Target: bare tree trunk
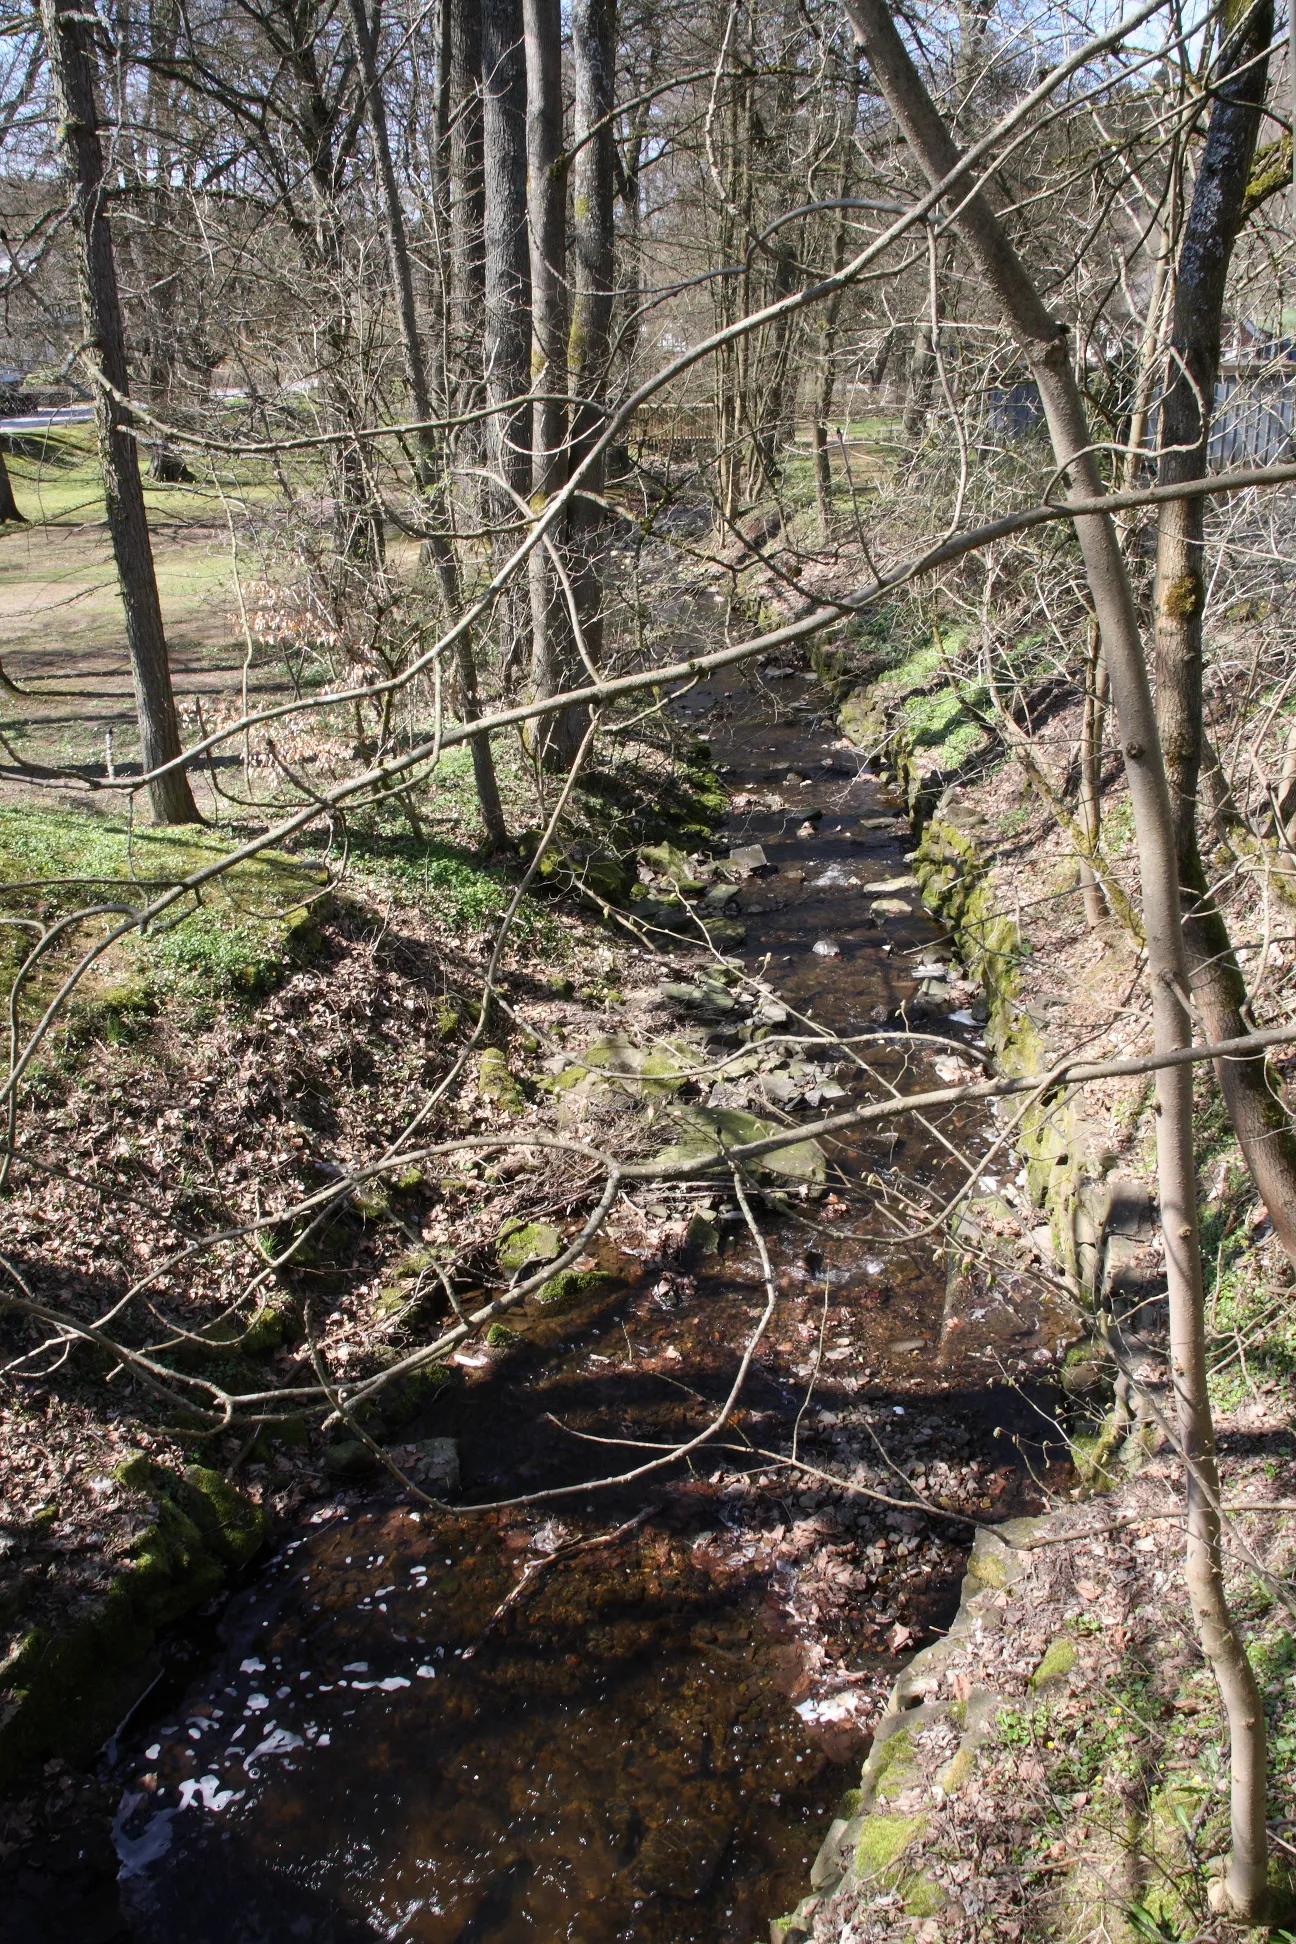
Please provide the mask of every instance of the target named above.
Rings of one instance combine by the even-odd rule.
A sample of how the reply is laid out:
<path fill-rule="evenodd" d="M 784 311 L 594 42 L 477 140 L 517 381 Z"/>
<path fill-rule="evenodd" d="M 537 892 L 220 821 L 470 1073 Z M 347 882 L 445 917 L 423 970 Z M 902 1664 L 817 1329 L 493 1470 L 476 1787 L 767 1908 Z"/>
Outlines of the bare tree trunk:
<path fill-rule="evenodd" d="M 530 224 L 533 391 L 531 508 L 538 517 L 567 479 L 567 352 L 566 171 L 564 163 L 560 0 L 524 0 L 527 82 L 528 201 Z M 532 632 L 531 684 L 538 699 L 559 694 L 578 668 L 568 604 L 552 554 L 542 545 L 528 557 Z M 566 709 L 536 724 L 534 746 L 546 765 L 565 769 L 575 757 L 589 720 L 586 710 Z M 550 545 L 561 555 L 567 531 L 565 521 L 550 529 Z"/>
<path fill-rule="evenodd" d="M 1080 859 L 1080 875 L 1086 920 L 1090 927 L 1099 927 L 1109 914 L 1106 897 L 1092 860 L 1096 854 L 1101 834 L 1101 781 L 1103 736 L 1107 691 L 1107 672 L 1098 627 L 1091 623 L 1086 664 L 1086 683 L 1083 703 L 1079 759 L 1079 794 L 1080 820 L 1089 854 Z"/>
<path fill-rule="evenodd" d="M 1273 10 L 1270 0 L 1261 0 L 1226 43 L 1218 63 L 1209 126 L 1180 250 L 1165 396 L 1162 400 L 1158 483 L 1165 485 L 1200 476 L 1207 468 L 1210 423 L 1220 352 L 1226 279 L 1234 241 L 1244 219 L 1247 186 L 1263 105 Z M 1184 933 L 1194 998 L 1208 1039 L 1235 1037 L 1249 1030 L 1247 990 L 1222 915 L 1210 893 L 1198 846 L 1196 812 L 1203 732 L 1204 499 L 1197 497 L 1170 501 L 1160 509 L 1155 603 L 1157 711 L 1172 797 L 1180 885 L 1184 896 Z M 1216 1062 L 1218 1081 L 1250 1173 L 1288 1256 L 1296 1262 L 1296 1136 L 1269 1064 L 1261 1057 Z"/>
<path fill-rule="evenodd" d="M 11 522 L 25 522 L 25 518 L 19 510 L 6 464 L 3 447 L 0 447 L 0 524 Z"/>
<path fill-rule="evenodd" d="M 828 421 L 831 415 L 837 374 L 837 328 L 844 291 L 838 291 L 829 299 L 824 311 L 818 378 L 812 421 L 815 485 L 819 533 L 822 543 L 830 539 L 832 514 L 832 480 L 828 446 Z M 850 194 L 855 154 L 855 134 L 862 77 L 858 54 L 853 63 L 847 97 L 851 111 L 838 180 L 837 195 L 844 200 Z M 848 213 L 840 210 L 834 229 L 832 267 L 835 273 L 845 264 L 849 236 Z"/>
<path fill-rule="evenodd" d="M 614 211 L 614 135 L 610 118 L 614 102 L 616 34 L 615 0 L 572 0 L 572 39 L 575 101 L 573 139 L 578 146 L 573 173 L 574 286 L 569 358 L 573 400 L 572 464 L 580 464 L 601 431 L 605 415 L 615 268 Z M 597 555 L 598 535 L 605 521 L 600 507 L 578 494 L 569 512 L 574 558 L 573 579 L 585 648 L 592 663 L 600 663 L 602 650 L 602 586 Z M 602 493 L 605 470 L 601 456 L 583 479 L 587 493 Z"/>
<path fill-rule="evenodd" d="M 531 300 L 527 208 L 527 130 L 526 73 L 521 0 L 482 0 L 482 51 L 485 202 L 485 295 L 483 352 L 486 395 L 492 413 L 487 423 L 487 460 L 496 482 L 488 496 L 498 562 L 512 550 L 520 519 L 518 499 L 527 501 L 530 491 L 531 407 L 530 402 Z M 522 641 L 527 628 L 527 602 L 516 577 L 498 599 L 500 663 L 505 686 L 510 686 L 522 658 Z"/>
<path fill-rule="evenodd" d="M 902 417 L 902 434 L 909 440 L 919 440 L 926 430 L 936 373 L 935 337 L 936 325 L 929 319 L 915 325 L 908 369 L 906 396 Z"/>
<path fill-rule="evenodd" d="M 484 178 L 480 0 L 443 0 L 449 9 L 450 213 L 451 290 L 449 335 L 454 383 L 451 403 L 459 411 L 473 404 L 480 383 L 484 288 Z"/>
<path fill-rule="evenodd" d="M 1170 1351 L 1180 1444 L 1186 1472 L 1186 1579 L 1200 1640 L 1222 1694 L 1231 1742 L 1231 1853 L 1224 1892 L 1231 1909 L 1242 1917 L 1260 1917 L 1267 1903 L 1266 1742 L 1263 1700 L 1225 1596 L 1220 1540 L 1219 1481 L 1206 1372 L 1205 1327 L 1190 1067 L 1161 1068 L 1156 1084 L 1158 1182 L 1170 1311 Z M 1173 812 L 1131 588 L 1113 522 L 1106 514 L 1077 515 L 1074 524 L 1104 649 L 1135 818 L 1156 1052 L 1168 1052 L 1191 1044 Z M 1042 301 L 985 196 L 958 182 L 956 228 L 1029 363 L 1047 416 L 1055 458 L 1072 492 L 1094 501 L 1105 495 L 1065 334 Z M 929 182 L 936 184 L 956 174 L 960 156 L 900 38 L 883 0 L 847 0 L 847 11 L 883 94 Z"/>
<path fill-rule="evenodd" d="M 42 16 L 75 215 L 77 268 L 86 347 L 83 356 L 95 373 L 95 415 L 107 519 L 122 596 L 145 774 L 174 761 L 182 751 L 135 440 L 129 434 L 128 379 L 120 302 L 110 230 L 103 205 L 105 173 L 95 97 L 95 55 L 87 16 L 72 0 L 43 0 Z M 200 821 L 185 769 L 175 768 L 147 785 L 155 821 L 170 824 Z"/>
<path fill-rule="evenodd" d="M 1080 875 L 1087 924 L 1095 928 L 1108 916 L 1108 905 L 1098 873 L 1089 860 L 1097 855 L 1102 827 L 1102 750 L 1109 681 L 1099 631 L 1094 625 L 1089 643 L 1080 750 L 1080 807 L 1090 858 L 1081 860 Z M 1167 227 L 1158 250 L 1155 277 L 1143 331 L 1125 455 L 1120 475 L 1124 490 L 1135 485 L 1143 453 L 1161 338 L 1166 322 L 1166 294 L 1171 253 L 1170 234 Z M 1132 520 L 1125 530 L 1122 545 L 1127 557 L 1137 527 Z"/>
<path fill-rule="evenodd" d="M 377 66 L 376 26 L 370 23 L 364 0 L 349 0 L 354 38 L 365 88 L 367 111 L 381 183 L 389 259 L 411 401 L 420 429 L 417 435 L 419 485 L 428 505 L 431 527 L 426 544 L 437 573 L 448 618 L 457 620 L 462 604 L 458 561 L 447 531 L 443 461 L 440 438 L 430 422 L 434 416 L 418 319 L 405 219 L 391 153 L 385 106 Z M 484 732 L 470 740 L 474 775 L 483 824 L 493 849 L 508 842 L 488 734 Z M 480 713 L 475 664 L 469 637 L 460 635 L 455 651 L 459 704 L 465 721 L 472 722 Z"/>

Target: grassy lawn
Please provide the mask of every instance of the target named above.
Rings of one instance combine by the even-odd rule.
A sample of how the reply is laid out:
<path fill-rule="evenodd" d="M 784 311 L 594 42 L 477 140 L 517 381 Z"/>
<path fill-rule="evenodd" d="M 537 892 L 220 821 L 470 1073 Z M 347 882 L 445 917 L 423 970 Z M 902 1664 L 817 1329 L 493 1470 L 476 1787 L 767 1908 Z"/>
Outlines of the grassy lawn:
<path fill-rule="evenodd" d="M 106 525 L 92 427 L 75 425 L 27 441 L 6 460 L 18 503 L 30 524 L 0 530 L 0 624 L 6 692 L 0 710 L 0 731 L 22 760 L 52 766 L 104 765 L 106 732 L 112 730 L 115 763 L 129 766 L 137 752 L 137 730 L 120 598 Z M 229 511 L 267 492 L 263 479 L 232 477 L 222 490 L 213 482 L 174 486 L 145 484 L 158 583 L 178 698 L 232 694 L 239 690 L 246 650 L 238 617 Z M 262 699 L 288 692 L 281 666 L 253 668 L 251 690 Z M 240 540 L 240 571 L 246 580 L 258 571 L 245 536 Z"/>

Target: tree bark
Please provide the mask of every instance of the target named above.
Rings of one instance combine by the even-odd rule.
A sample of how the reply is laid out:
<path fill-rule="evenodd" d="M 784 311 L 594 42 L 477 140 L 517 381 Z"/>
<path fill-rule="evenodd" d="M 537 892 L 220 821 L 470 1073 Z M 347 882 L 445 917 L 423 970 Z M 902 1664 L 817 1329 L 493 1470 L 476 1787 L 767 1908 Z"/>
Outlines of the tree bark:
<path fill-rule="evenodd" d="M 496 481 L 489 500 L 496 536 L 497 560 L 511 552 L 520 517 L 518 501 L 529 498 L 531 466 L 531 407 L 530 398 L 531 300 L 527 205 L 527 82 L 521 0 L 482 0 L 482 56 L 485 181 L 485 294 L 483 355 L 487 403 L 491 409 L 487 430 L 488 463 Z M 498 598 L 501 667 L 507 684 L 519 664 L 527 603 L 516 580 Z"/>
<path fill-rule="evenodd" d="M 1160 1069 L 1156 1084 L 1157 1163 L 1170 1318 L 1170 1355 L 1180 1446 L 1186 1473 L 1186 1580 L 1201 1643 L 1220 1688 L 1231 1738 L 1231 1850 L 1225 1887 L 1228 1904 L 1240 1917 L 1259 1918 L 1267 1902 L 1265 1715 L 1262 1698 L 1226 1600 L 1220 1547 L 1219 1482 L 1206 1373 L 1204 1296 L 1198 1218 L 1191 1071 L 1188 1065 Z M 846 0 L 847 11 L 884 96 L 925 176 L 933 186 L 950 178 L 955 227 L 1030 365 L 1047 418 L 1055 459 L 1072 492 L 1099 501 L 1105 493 L 1065 335 L 1040 298 L 988 200 L 957 177 L 959 154 L 908 54 L 883 0 Z M 1106 659 L 1138 839 L 1155 1050 L 1168 1053 L 1191 1043 L 1173 811 L 1131 587 L 1113 521 L 1105 513 L 1076 516 L 1074 524 Z"/>
<path fill-rule="evenodd" d="M 824 309 L 812 427 L 817 515 L 820 539 L 825 543 L 830 539 L 832 519 L 832 478 L 828 444 L 828 422 L 831 415 L 837 375 L 837 331 L 841 304 L 845 293 L 839 289 L 828 301 Z M 846 133 L 836 192 L 843 201 L 850 195 L 856 150 L 855 137 L 862 73 L 858 54 L 853 61 L 847 98 L 851 109 L 850 124 Z M 848 211 L 840 210 L 834 228 L 832 267 L 835 273 L 845 264 L 849 234 Z"/>
<path fill-rule="evenodd" d="M 533 384 L 531 510 L 538 517 L 567 480 L 567 349 L 566 170 L 563 163 L 563 117 L 560 0 L 524 0 L 527 83 L 527 137 L 532 313 L 532 380 Z M 532 691 L 539 699 L 560 693 L 580 667 L 565 593 L 550 547 L 539 546 L 529 556 Z M 588 723 L 587 710 L 565 709 L 535 725 L 534 748 L 547 767 L 566 768 L 575 757 Z M 566 537 L 566 521 L 550 529 L 550 544 L 560 557 Z"/>
<path fill-rule="evenodd" d="M 1103 735 L 1107 690 L 1107 674 L 1098 627 L 1091 623 L 1087 655 L 1079 756 L 1079 794 L 1080 820 L 1089 854 L 1080 859 L 1080 874 L 1086 921 L 1092 928 L 1101 925 L 1109 914 L 1107 901 L 1094 862 L 1101 836 L 1101 783 Z"/>
<path fill-rule="evenodd" d="M 1234 242 L 1245 217 L 1247 189 L 1263 106 L 1274 7 L 1261 0 L 1220 51 L 1208 129 L 1179 254 L 1161 428 L 1158 484 L 1167 485 L 1204 475 L 1221 345 L 1226 280 Z M 1206 1037 L 1215 1041 L 1248 1031 L 1248 991 L 1222 915 L 1210 892 L 1198 845 L 1196 815 L 1203 733 L 1204 499 L 1197 497 L 1170 501 L 1159 510 L 1155 604 L 1157 711 L 1172 798 L 1179 876 L 1184 902 L 1184 933 L 1193 993 Z M 1296 1140 L 1280 1089 L 1264 1057 L 1218 1061 L 1214 1070 L 1248 1168 L 1287 1255 L 1296 1262 Z"/>
<path fill-rule="evenodd" d="M 78 284 L 86 346 L 83 356 L 95 376 L 95 417 L 107 519 L 121 591 L 139 723 L 142 765 L 146 774 L 175 761 L 182 750 L 135 441 L 129 434 L 128 379 L 121 309 L 111 235 L 104 207 L 105 172 L 95 96 L 95 53 L 86 14 L 71 0 L 43 0 L 42 15 L 74 215 Z M 185 769 L 176 767 L 146 785 L 155 822 L 172 824 L 200 821 Z"/>
<path fill-rule="evenodd" d="M 449 335 L 452 372 L 455 380 L 452 403 L 457 410 L 467 409 L 479 395 L 484 297 L 484 178 L 480 0 L 443 0 L 449 9 L 450 207 L 451 286 Z"/>
<path fill-rule="evenodd" d="M 14 494 L 11 480 L 7 468 L 3 447 L 0 447 L 0 524 L 11 522 L 25 522 L 25 517 L 20 512 Z"/>
<path fill-rule="evenodd" d="M 385 106 L 377 64 L 376 26 L 370 21 L 364 0 L 349 0 L 354 38 L 365 90 L 366 106 L 382 190 L 388 252 L 410 397 L 417 420 L 418 482 L 428 508 L 430 527 L 426 545 L 436 571 L 449 621 L 457 620 L 462 604 L 458 561 L 447 532 L 443 455 L 440 438 L 430 422 L 434 415 L 419 325 L 405 218 L 391 152 Z M 470 742 L 479 805 L 489 844 L 496 849 L 508 841 L 488 734 L 484 732 Z M 468 635 L 459 635 L 455 656 L 459 706 L 467 723 L 480 715 L 475 663 Z"/>
<path fill-rule="evenodd" d="M 615 193 L 614 134 L 610 118 L 614 102 L 616 35 L 616 0 L 573 0 L 574 144 L 579 144 L 573 170 L 574 287 L 569 353 L 573 410 L 571 451 L 573 466 L 582 462 L 601 431 L 605 417 L 615 276 L 614 197 Z M 570 510 L 574 560 L 574 586 L 586 654 L 596 666 L 601 662 L 603 629 L 601 576 L 597 554 L 604 513 L 590 498 L 577 495 Z M 601 494 L 606 478 L 601 455 L 583 479 L 587 494 Z"/>

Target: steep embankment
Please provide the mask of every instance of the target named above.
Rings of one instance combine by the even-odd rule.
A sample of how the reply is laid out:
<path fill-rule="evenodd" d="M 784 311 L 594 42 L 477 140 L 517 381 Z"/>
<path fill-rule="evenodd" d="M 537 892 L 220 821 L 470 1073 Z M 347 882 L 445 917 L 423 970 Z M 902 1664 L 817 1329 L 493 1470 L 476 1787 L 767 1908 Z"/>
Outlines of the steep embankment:
<path fill-rule="evenodd" d="M 1000 1294 L 1038 1268 L 1064 1279 L 1090 1323 L 1064 1368 L 1079 1484 L 1049 1515 L 979 1532 L 954 1626 L 913 1660 L 894 1688 L 860 1782 L 843 1803 L 796 1913 L 772 1926 L 773 1944 L 926 1940 L 1143 1938 L 1225 1934 L 1208 1914 L 1207 1886 L 1228 1843 L 1227 1756 L 1219 1698 L 1202 1659 L 1182 1582 L 1181 1479 L 1170 1436 L 1148 1085 L 1134 1080 L 1089 1088 L 1082 1097 L 1047 1092 L 1002 1113 L 1009 1154 L 963 1216 L 970 1256 L 988 1246 L 1001 1256 Z M 1064 1056 L 1131 1052 L 1144 1044 L 1137 941 L 1118 918 L 1090 931 L 1080 911 L 1073 846 L 1034 777 L 991 736 L 976 694 L 949 676 L 939 642 L 896 656 L 843 696 L 842 723 L 902 784 L 915 825 L 913 864 L 953 952 L 984 986 L 988 1036 L 1003 1071 L 1041 1076 Z M 1257 1569 L 1290 1573 L 1295 1529 L 1288 1509 L 1296 1483 L 1289 1352 L 1275 1295 L 1286 1280 L 1203 1074 L 1202 1161 L 1208 1236 L 1215 1247 L 1210 1323 L 1225 1505 L 1238 1507 L 1228 1558 L 1235 1609 L 1245 1621 L 1269 1711 L 1275 1876 L 1295 1850 L 1291 1616 Z M 953 1261 L 947 1323 L 967 1328 L 994 1298 L 996 1273 Z M 1121 875 L 1129 885 L 1128 818 L 1118 796 L 1107 816 Z M 968 1274 L 981 1301 L 966 1307 Z"/>

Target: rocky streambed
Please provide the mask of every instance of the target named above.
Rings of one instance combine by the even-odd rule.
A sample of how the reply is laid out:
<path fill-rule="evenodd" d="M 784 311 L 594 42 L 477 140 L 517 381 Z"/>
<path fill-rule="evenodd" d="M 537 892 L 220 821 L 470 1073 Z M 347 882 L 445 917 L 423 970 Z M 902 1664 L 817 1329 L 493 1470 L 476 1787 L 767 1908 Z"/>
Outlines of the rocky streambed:
<path fill-rule="evenodd" d="M 721 1184 L 663 1189 L 626 1203 L 565 1301 L 529 1304 L 409 1428 L 408 1462 L 453 1439 L 462 1510 L 434 1515 L 359 1479 L 320 1501 L 219 1619 L 219 1641 L 160 1708 L 135 1719 L 117 1757 L 121 1934 L 144 1940 L 517 1939 L 745 1944 L 795 1903 L 843 1793 L 852 1788 L 898 1664 L 954 1613 L 968 1530 L 913 1506 L 915 1495 L 991 1520 L 1031 1509 L 1063 1446 L 1050 1444 L 1047 1405 L 1057 1325 L 998 1290 L 963 1287 L 963 1329 L 950 1332 L 946 1266 L 931 1215 L 996 1141 L 994 1124 L 964 1113 L 827 1147 L 814 1170 L 769 1177 L 767 1236 L 779 1304 L 726 1430 L 674 1467 L 586 1492 L 706 1428 L 725 1397 L 766 1296 L 761 1264 L 733 1195 Z M 908 823 L 832 726 L 826 697 L 809 676 L 771 666 L 757 680 L 696 691 L 687 699 L 731 794 L 731 813 L 710 857 L 654 859 L 638 915 L 683 899 L 711 931 L 647 941 L 616 1032 L 549 1061 L 559 1122 L 591 1134 L 642 1114 L 644 1047 L 686 1049 L 695 1077 L 664 1095 L 682 1141 L 730 1116 L 784 1119 L 977 1064 L 978 1000 L 922 909 L 907 865 Z M 812 1040 L 818 1029 L 856 1037 L 868 1064 Z M 476 1513 L 468 1507 L 558 1489 L 566 1496 Z"/>

